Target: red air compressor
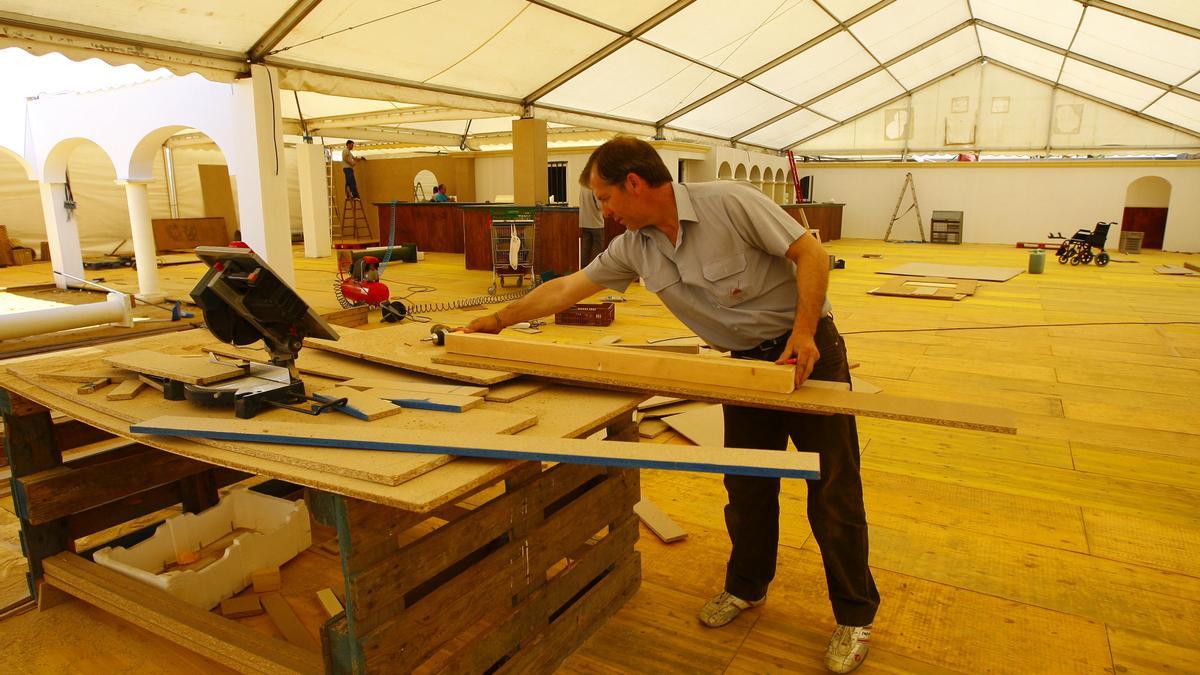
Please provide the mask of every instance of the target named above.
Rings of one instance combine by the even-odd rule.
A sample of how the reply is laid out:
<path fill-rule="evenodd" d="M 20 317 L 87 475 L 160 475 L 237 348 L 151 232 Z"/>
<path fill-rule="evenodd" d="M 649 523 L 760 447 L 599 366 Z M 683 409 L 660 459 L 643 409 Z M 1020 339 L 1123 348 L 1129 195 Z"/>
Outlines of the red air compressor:
<path fill-rule="evenodd" d="M 375 250 L 347 250 L 341 249 L 337 251 L 338 265 L 338 275 L 334 283 L 334 292 L 342 307 L 347 308 L 362 305 L 377 307 L 389 299 L 390 291 L 386 284 L 380 282 L 380 267 L 382 260 L 374 254 Z"/>

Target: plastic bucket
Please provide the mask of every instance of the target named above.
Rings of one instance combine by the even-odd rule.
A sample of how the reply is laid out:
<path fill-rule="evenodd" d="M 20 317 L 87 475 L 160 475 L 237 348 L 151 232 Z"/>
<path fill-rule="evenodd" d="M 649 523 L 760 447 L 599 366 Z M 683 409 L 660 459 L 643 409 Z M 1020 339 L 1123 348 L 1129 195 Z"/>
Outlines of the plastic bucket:
<path fill-rule="evenodd" d="M 1044 272 L 1045 264 L 1045 251 L 1040 249 L 1031 252 L 1029 257 L 1028 270 L 1029 274 L 1041 274 Z"/>

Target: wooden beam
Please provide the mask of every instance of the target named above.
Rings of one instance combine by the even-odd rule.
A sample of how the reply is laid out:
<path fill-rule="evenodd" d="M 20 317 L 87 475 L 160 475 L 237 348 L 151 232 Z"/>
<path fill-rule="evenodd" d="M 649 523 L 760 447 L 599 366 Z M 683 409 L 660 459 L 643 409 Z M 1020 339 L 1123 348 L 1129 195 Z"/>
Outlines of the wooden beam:
<path fill-rule="evenodd" d="M 60 553 L 44 561 L 47 583 L 149 631 L 236 670 L 269 673 L 321 673 L 321 659 L 315 654 L 306 653 L 284 642 L 258 633 L 217 615 L 192 606 L 160 590 L 70 553 Z"/>
<path fill-rule="evenodd" d="M 509 338 L 479 333 L 451 333 L 446 336 L 446 354 L 487 357 L 571 367 L 606 373 L 634 376 L 652 372 L 669 379 L 699 384 L 719 382 L 731 387 L 788 394 L 794 387 L 794 368 L 769 362 L 737 359 L 713 359 L 661 353 L 643 353 L 639 350 L 627 350 L 611 347 L 559 344 Z"/>
<path fill-rule="evenodd" d="M 374 450 L 426 453 L 439 453 L 494 459 L 536 460 L 624 467 L 651 468 L 760 476 L 772 476 L 814 479 L 819 478 L 819 463 L 815 453 L 784 453 L 719 447 L 645 446 L 637 443 L 572 439 L 554 439 L 460 432 L 453 433 L 407 430 L 396 439 L 383 438 L 377 430 L 301 423 L 282 423 L 252 420 L 195 418 L 163 416 L 130 426 L 130 432 L 182 437 Z"/>
<path fill-rule="evenodd" d="M 784 410 L 833 414 L 849 414 L 1011 434 L 1016 434 L 1016 417 L 1012 411 L 972 404 L 926 400 L 883 394 L 866 394 L 850 391 L 840 391 L 807 383 L 787 394 L 751 390 L 714 384 L 698 384 L 649 375 L 626 375 L 589 369 L 483 357 L 471 357 L 447 354 L 436 361 L 450 364 L 499 369 L 547 378 L 575 385 L 587 383 L 610 389 L 665 395 L 674 395 L 691 400 Z"/>

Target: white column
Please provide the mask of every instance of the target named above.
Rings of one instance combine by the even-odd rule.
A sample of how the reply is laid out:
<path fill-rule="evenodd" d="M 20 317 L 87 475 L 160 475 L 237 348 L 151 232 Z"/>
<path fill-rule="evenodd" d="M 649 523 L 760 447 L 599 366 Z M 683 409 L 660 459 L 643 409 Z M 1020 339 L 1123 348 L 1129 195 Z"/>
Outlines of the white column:
<path fill-rule="evenodd" d="M 329 197 L 326 177 L 325 156 L 322 148 L 312 143 L 304 142 L 296 146 L 298 164 L 299 184 L 304 240 L 304 255 L 309 258 L 323 258 L 331 255 L 331 239 L 328 202 Z"/>
<path fill-rule="evenodd" d="M 66 192 L 64 183 L 39 183 L 48 245 L 54 271 L 69 274 L 83 279 L 84 275 L 82 255 L 77 226 L 72 214 L 65 208 Z M 60 288 L 67 288 L 78 283 L 56 274 L 53 282 Z"/>
<path fill-rule="evenodd" d="M 160 288 L 155 241 L 149 211 L 147 183 L 130 181 L 125 184 L 139 286 L 138 298 L 146 302 L 159 303 L 165 300 Z"/>
<path fill-rule="evenodd" d="M 291 232 L 286 187 L 286 172 L 277 74 L 260 65 L 252 65 L 252 77 L 235 80 L 233 103 L 234 134 L 237 140 L 236 167 L 231 164 L 231 173 L 235 173 L 242 240 L 267 262 L 280 278 L 290 285 L 294 285 L 294 271 L 291 248 Z"/>

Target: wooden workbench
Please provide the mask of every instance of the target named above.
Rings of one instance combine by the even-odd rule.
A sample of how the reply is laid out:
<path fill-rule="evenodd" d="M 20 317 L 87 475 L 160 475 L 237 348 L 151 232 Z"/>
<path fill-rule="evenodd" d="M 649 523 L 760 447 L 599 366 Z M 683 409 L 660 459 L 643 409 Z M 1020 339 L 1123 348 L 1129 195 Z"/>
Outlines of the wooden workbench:
<path fill-rule="evenodd" d="M 640 496 L 637 470 L 421 456 L 426 460 L 383 454 L 130 435 L 128 424 L 164 413 L 217 416 L 233 412 L 203 410 L 147 390 L 132 401 L 107 401 L 103 389 L 91 394 L 76 394 L 76 384 L 40 377 L 46 370 L 98 368 L 104 355 L 141 349 L 193 354 L 213 339 L 203 330 L 93 348 L 68 357 L 52 356 L 0 369 L 0 402 L 32 592 L 45 607 L 69 593 L 235 669 L 268 672 L 408 672 L 416 668 L 479 673 L 501 663 L 500 671 L 550 671 L 638 589 L 641 562 L 634 548 L 639 529 L 632 508 Z M 91 562 L 86 551 L 75 549 L 78 539 L 177 503 L 191 513 L 215 504 L 218 488 L 253 474 L 300 485 L 315 520 L 336 532 L 346 609 L 320 626 L 320 653 L 261 634 L 216 614 L 200 610 Z M 473 424 L 520 428 L 533 416 L 538 422 L 516 433 L 551 438 L 586 436 L 601 430 L 624 441 L 638 438 L 631 414 L 641 396 L 553 386 L 508 404 L 490 403 L 462 414 L 410 410 L 369 424 L 381 434 L 403 434 L 405 428 L 445 428 Z M 139 443 L 78 462 L 63 462 L 48 409 Z M 327 424 L 366 424 L 344 416 L 303 417 Z M 260 416 L 283 420 L 298 413 L 271 409 Z M 360 370 L 368 365 L 346 357 L 330 355 Z M 310 390 L 330 381 L 305 375 Z M 130 545 L 149 532 L 136 532 L 119 543 Z M 424 473 L 409 477 L 413 462 L 423 465 Z"/>

